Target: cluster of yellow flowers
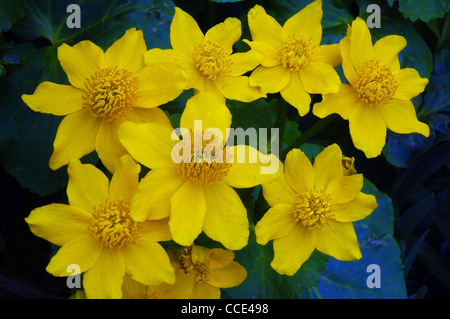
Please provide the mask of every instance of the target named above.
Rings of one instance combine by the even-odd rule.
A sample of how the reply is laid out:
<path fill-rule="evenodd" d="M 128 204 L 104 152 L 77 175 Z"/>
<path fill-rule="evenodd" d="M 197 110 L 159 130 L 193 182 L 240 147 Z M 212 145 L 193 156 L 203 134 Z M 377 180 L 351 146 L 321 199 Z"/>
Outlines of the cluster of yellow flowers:
<path fill-rule="evenodd" d="M 248 20 L 253 41 L 243 40 L 252 48 L 247 52 L 233 53 L 233 46 L 242 36 L 240 19 L 230 18 L 203 33 L 194 19 L 180 8 L 176 8 L 170 31 L 171 49 L 147 49 L 142 32 L 132 28 L 105 51 L 89 41 L 82 41 L 72 46 L 64 44 L 58 48 L 58 59 L 71 85 L 42 82 L 32 95 L 23 95 L 23 100 L 34 111 L 63 116 L 54 141 L 54 151 L 48 164 L 54 170 L 68 164 L 67 205 L 55 203 L 34 209 L 26 220 L 33 233 L 61 247 L 48 264 L 47 271 L 56 276 L 69 276 L 68 265 L 78 264 L 83 275 L 83 288 L 87 298 L 220 298 L 220 288 L 233 287 L 242 283 L 247 275 L 245 268 L 235 261 L 234 251 L 246 247 L 249 237 L 249 224 L 246 209 L 234 188 L 246 188 L 262 185 L 263 196 L 271 207 L 255 227 L 257 242 L 263 245 L 272 239 L 275 254 L 271 266 L 281 274 L 294 275 L 315 249 L 341 260 L 354 260 L 362 258 L 352 222 L 367 217 L 377 206 L 375 196 L 362 193 L 363 177 L 355 172 L 350 159 L 345 158 L 337 144 L 330 145 L 316 157 L 313 164 L 299 148 L 289 152 L 284 163 L 279 162 L 277 171 L 263 175 L 260 170 L 273 160 L 280 161 L 273 155 L 266 155 L 247 145 L 227 146 L 216 151 L 214 158 L 205 158 L 195 152 L 186 155 L 192 161 L 177 163 L 173 161 L 173 149 L 180 141 L 166 113 L 158 107 L 177 98 L 184 90 L 193 89 L 195 94 L 187 101 L 179 126 L 193 133 L 196 119 L 202 121 L 203 129 L 218 128 L 226 141 L 232 118 L 226 104 L 227 99 L 250 102 L 277 92 L 303 116 L 310 111 L 311 94 L 323 94 L 322 102 L 314 104 L 313 113 L 320 118 L 336 112 L 349 121 L 350 133 L 355 146 L 369 157 L 379 156 L 384 145 L 387 128 L 395 132 L 429 134 L 429 126 L 418 121 L 410 99 L 423 91 L 429 80 L 420 77 L 415 69 L 400 69 L 398 54 L 406 45 L 404 38 L 394 35 L 383 38 L 373 45 L 369 29 L 362 19 L 356 18 L 339 44 L 320 45 L 322 36 L 322 1 L 316 0 L 293 16 L 282 26 L 258 4 L 248 12 Z M 112 176 L 110 180 L 101 170 L 90 164 L 82 164 L 79 159 L 95 150 Z M 197 246 L 194 242 L 202 232 L 223 245 L 224 249 Z M 177 251 L 162 248 L 160 243 L 172 240 L 182 247 Z M 341 63 L 348 84 L 343 83 L 334 68 Z M 141 164 L 151 170 L 140 180 Z M 245 161 L 227 160 L 245 153 Z M 195 133 L 187 142 L 193 145 L 197 143 Z M 258 160 L 253 163 L 249 159 L 254 155 Z"/>

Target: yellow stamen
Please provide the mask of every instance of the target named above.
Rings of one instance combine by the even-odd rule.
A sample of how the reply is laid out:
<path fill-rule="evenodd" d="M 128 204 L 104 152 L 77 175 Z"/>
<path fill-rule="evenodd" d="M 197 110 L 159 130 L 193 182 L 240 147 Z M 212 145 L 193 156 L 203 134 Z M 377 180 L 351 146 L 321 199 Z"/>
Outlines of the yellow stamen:
<path fill-rule="evenodd" d="M 216 80 L 221 78 L 225 76 L 229 73 L 229 68 L 231 64 L 231 60 L 229 58 L 229 54 L 220 46 L 210 41 L 206 41 L 205 43 L 197 45 L 195 49 L 193 57 L 194 57 L 195 66 L 201 74 L 205 76 L 211 80 Z"/>
<path fill-rule="evenodd" d="M 282 65 L 291 71 L 298 71 L 310 60 L 312 53 L 313 46 L 311 44 L 311 39 L 308 39 L 303 36 L 290 35 L 284 39 L 281 44 L 278 52 Z"/>
<path fill-rule="evenodd" d="M 332 204 L 332 196 L 320 190 L 315 189 L 313 190 L 304 192 L 295 198 L 293 206 L 295 220 L 301 222 L 303 226 L 307 227 L 310 231 L 318 228 L 323 228 L 330 222 L 327 219 L 333 216 Z"/>
<path fill-rule="evenodd" d="M 107 201 L 103 204 L 96 206 L 93 213 L 88 226 L 88 229 L 93 237 L 103 245 L 113 248 L 117 248 L 135 243 L 138 236 L 138 231 L 144 224 L 140 222 L 134 222 L 130 216 L 130 210 L 129 203 L 121 198 L 118 198 L 112 201 Z"/>
<path fill-rule="evenodd" d="M 382 105 L 388 103 L 394 95 L 398 87 L 397 82 L 389 67 L 385 65 L 380 65 L 379 61 L 371 59 L 363 64 L 356 73 L 357 81 L 353 86 L 361 100 L 368 105 Z"/>
<path fill-rule="evenodd" d="M 209 143 L 217 143 L 202 139 L 203 133 L 198 132 L 199 138 L 195 138 L 194 133 L 191 132 L 191 154 L 189 162 L 182 162 L 176 165 L 176 170 L 180 175 L 197 184 L 210 186 L 213 182 L 222 180 L 227 174 L 232 164 L 227 162 L 226 147 L 218 147 L 219 151 L 216 155 L 216 148 L 212 149 L 211 154 L 207 154 L 205 151 L 205 146 Z"/>
<path fill-rule="evenodd" d="M 193 276 L 196 283 L 202 281 L 208 281 L 210 276 L 209 263 L 208 261 L 193 263 L 192 260 L 192 247 L 185 247 L 179 252 L 178 257 L 185 271 Z"/>
<path fill-rule="evenodd" d="M 126 70 L 115 67 L 108 67 L 97 72 L 86 80 L 83 98 L 83 106 L 90 110 L 91 114 L 109 121 L 121 117 L 136 106 L 138 86 L 138 82 L 137 78 L 133 76 L 133 73 Z"/>

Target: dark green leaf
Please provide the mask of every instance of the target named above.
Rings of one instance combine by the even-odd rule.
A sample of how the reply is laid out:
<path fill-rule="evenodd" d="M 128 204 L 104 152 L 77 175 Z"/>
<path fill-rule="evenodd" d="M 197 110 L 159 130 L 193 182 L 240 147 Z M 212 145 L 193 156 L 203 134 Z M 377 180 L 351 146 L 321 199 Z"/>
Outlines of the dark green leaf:
<path fill-rule="evenodd" d="M 13 25 L 15 23 L 21 19 L 24 15 L 25 4 L 25 0 L 21 0 L 7 1 L 0 1 L 0 32 L 4 32 L 9 30 Z"/>
<path fill-rule="evenodd" d="M 429 196 L 418 202 L 412 207 L 403 213 L 400 218 L 400 228 L 405 239 L 408 239 L 409 237 L 414 231 L 423 219 L 426 217 L 432 206 L 434 201 L 434 195 L 432 192 Z"/>
<path fill-rule="evenodd" d="M 426 22 L 432 19 L 444 17 L 445 13 L 449 10 L 450 6 L 447 0 L 433 0 L 425 1 L 403 0 L 398 0 L 399 4 L 399 11 L 402 12 L 405 17 L 411 19 L 409 20 L 415 21 L 419 19 Z M 390 5 L 392 5 L 394 1 L 393 0 L 389 0 Z"/>

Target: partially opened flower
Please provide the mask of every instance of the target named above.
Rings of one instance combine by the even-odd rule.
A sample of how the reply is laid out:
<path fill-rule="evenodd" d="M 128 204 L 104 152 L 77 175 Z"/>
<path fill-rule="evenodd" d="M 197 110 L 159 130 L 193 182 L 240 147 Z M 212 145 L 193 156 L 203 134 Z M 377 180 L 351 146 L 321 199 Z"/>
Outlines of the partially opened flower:
<path fill-rule="evenodd" d="M 377 205 L 375 196 L 362 193 L 363 179 L 362 174 L 344 175 L 342 163 L 342 153 L 338 145 L 333 144 L 322 151 L 315 159 L 313 165 L 302 151 L 294 149 L 287 154 L 285 165 L 285 173 L 272 183 L 266 183 L 262 185 L 264 197 L 271 207 L 257 224 L 255 228 L 256 238 L 259 244 L 265 245 L 269 240 L 273 240 L 274 258 L 271 265 L 280 274 L 294 275 L 315 249 L 339 260 L 356 260 L 362 257 L 352 222 L 363 219 L 375 210 Z"/>
<path fill-rule="evenodd" d="M 23 95 L 22 99 L 34 111 L 62 116 L 65 116 L 60 124 L 53 144 L 54 150 L 49 163 L 51 169 L 57 169 L 66 164 L 71 157 L 79 158 L 96 150 L 103 164 L 112 172 L 117 168 L 121 156 L 127 153 L 117 139 L 117 129 L 120 124 L 127 121 L 138 122 L 169 122 L 167 115 L 156 107 L 176 98 L 183 90 L 187 82 L 183 73 L 176 64 L 162 63 L 145 66 L 144 54 L 147 50 L 142 31 L 133 28 L 125 32 L 123 37 L 114 42 L 105 52 L 91 41 L 85 40 L 71 46 L 64 44 L 58 48 L 58 58 L 63 69 L 67 75 L 70 85 L 62 85 L 46 81 L 40 84 L 32 95 Z"/>
<path fill-rule="evenodd" d="M 147 297 L 154 299 L 220 299 L 221 295 L 221 288 L 229 288 L 238 286 L 246 279 L 247 275 L 246 269 L 236 261 L 234 261 L 235 255 L 233 251 L 217 248 L 210 249 L 202 246 L 195 245 L 183 248 L 174 253 L 169 250 L 169 255 L 173 266 L 175 270 L 176 279 L 174 284 L 162 284 L 156 287 L 149 287 L 147 291 Z"/>
<path fill-rule="evenodd" d="M 230 17 L 223 22 L 216 25 L 203 34 L 196 21 L 187 13 L 177 6 L 170 30 L 170 38 L 172 49 L 163 50 L 159 49 L 153 49 L 148 51 L 145 56 L 146 63 L 155 63 L 169 61 L 178 63 L 188 74 L 188 83 L 187 88 L 193 88 L 199 92 L 207 91 L 216 93 L 224 98 L 246 102 L 250 102 L 265 96 L 258 88 L 251 87 L 248 82 L 248 77 L 243 74 L 254 69 L 261 61 L 262 55 L 254 51 L 233 53 L 233 45 L 241 38 L 241 23 L 239 19 Z"/>
<path fill-rule="evenodd" d="M 181 141 L 171 127 L 151 123 L 145 124 L 124 123 L 119 129 L 119 138 L 123 145 L 137 161 L 151 169 L 142 180 L 131 202 L 131 213 L 133 218 L 140 221 L 170 217 L 169 224 L 174 241 L 183 246 L 190 246 L 202 231 L 212 239 L 220 242 L 228 249 L 236 250 L 242 248 L 247 244 L 249 235 L 249 225 L 246 209 L 237 193 L 232 187 L 243 188 L 251 187 L 273 180 L 282 173 L 282 164 L 275 155 L 265 155 L 253 147 L 245 145 L 228 146 L 224 143 L 227 139 L 231 122 L 231 114 L 223 100 L 214 93 L 202 92 L 189 99 L 181 116 L 180 126 L 184 131 Z M 211 129 L 215 132 L 212 136 Z"/>
<path fill-rule="evenodd" d="M 314 1 L 289 19 L 282 26 L 272 17 L 266 13 L 263 7 L 257 5 L 248 12 L 248 21 L 253 41 L 245 41 L 251 46 L 252 50 L 265 54 L 260 66 L 253 71 L 249 78 L 251 85 L 260 87 L 263 93 L 280 93 L 284 100 L 296 108 L 301 116 L 308 113 L 311 101 L 310 94 L 324 94 L 339 91 L 340 78 L 334 68 L 341 62 L 338 44 L 321 45 L 322 31 L 321 21 L 322 17 L 322 1 Z"/>
<path fill-rule="evenodd" d="M 429 126 L 418 121 L 413 103 L 409 100 L 422 93 L 429 80 L 421 77 L 416 70 L 411 68 L 401 69 L 398 54 L 406 45 L 406 41 L 403 37 L 396 35 L 390 35 L 382 38 L 373 45 L 370 32 L 364 20 L 357 17 L 347 31 L 347 36 L 340 41 L 340 48 L 344 75 L 350 84 L 341 84 L 338 93 L 323 95 L 323 101 L 314 105 L 313 112 L 316 116 L 323 118 L 333 113 L 337 113 L 344 119 L 348 120 L 351 137 L 355 147 L 363 151 L 368 159 L 380 155 L 385 144 L 387 128 L 394 132 L 404 134 L 416 132 L 427 137 L 429 133 Z"/>
<path fill-rule="evenodd" d="M 136 222 L 130 217 L 130 200 L 138 186 L 140 167 L 129 155 L 124 155 L 110 182 L 102 172 L 90 164 L 82 164 L 78 159 L 71 159 L 68 166 L 69 180 L 67 190 L 69 204 L 51 204 L 34 209 L 26 219 L 31 230 L 35 235 L 45 239 L 54 244 L 61 247 L 53 257 L 47 267 L 47 271 L 55 276 L 68 276 L 73 273 L 67 268 L 73 264 L 78 265 L 83 276 L 83 287 L 88 298 L 122 298 L 122 282 L 126 274 L 140 283 L 148 285 L 157 285 L 163 282 L 174 283 L 174 271 L 166 252 L 158 242 L 171 240 L 167 220 Z"/>

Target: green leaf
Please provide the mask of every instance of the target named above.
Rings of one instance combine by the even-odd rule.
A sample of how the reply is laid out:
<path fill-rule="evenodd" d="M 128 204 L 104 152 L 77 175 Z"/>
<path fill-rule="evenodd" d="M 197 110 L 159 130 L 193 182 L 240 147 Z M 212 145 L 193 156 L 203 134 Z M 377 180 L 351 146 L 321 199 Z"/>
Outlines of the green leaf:
<path fill-rule="evenodd" d="M 450 10 L 450 6 L 447 0 L 433 0 L 425 1 L 403 0 L 398 0 L 399 6 L 399 10 L 404 16 L 412 21 L 415 21 L 419 19 L 426 22 L 432 19 L 439 18 L 443 18 L 445 14 Z M 389 4 L 392 6 L 394 0 L 389 0 Z"/>
<path fill-rule="evenodd" d="M 407 240 L 414 231 L 421 222 L 426 216 L 431 209 L 434 201 L 434 193 L 430 193 L 430 195 L 426 197 L 422 200 L 418 202 L 412 207 L 403 213 L 400 218 L 400 228 L 403 236 Z"/>
<path fill-rule="evenodd" d="M 31 40 L 43 37 L 55 45 L 66 43 L 73 44 L 87 38 L 103 48 L 108 47 L 128 29 L 134 27 L 143 31 L 148 48 L 168 48 L 170 45 L 169 30 L 174 11 L 174 5 L 171 0 L 143 1 L 135 2 L 119 0 L 108 1 L 66 0 L 53 1 L 49 0 L 28 0 L 24 19 L 14 26 L 13 31 L 24 39 Z M 67 6 L 74 3 L 79 5 L 81 14 L 81 28 L 69 28 L 66 23 L 67 19 L 72 13 L 67 11 Z"/>
<path fill-rule="evenodd" d="M 291 299 L 305 298 L 309 297 L 309 289 L 317 285 L 319 281 L 321 274 L 325 269 L 325 263 L 328 257 L 320 252 L 315 251 L 294 276 L 279 275 L 270 265 L 273 258 L 273 248 L 271 242 L 264 246 L 257 244 L 253 230 L 251 233 L 248 246 L 237 252 L 235 260 L 245 267 L 248 274 L 246 280 L 240 285 L 236 287 L 223 290 L 225 294 L 234 299 Z"/>
<path fill-rule="evenodd" d="M 396 241 L 393 236 L 393 229 L 394 213 L 391 199 L 385 194 L 381 192 L 369 181 L 365 178 L 362 192 L 375 195 L 377 199 L 378 207 L 373 213 L 363 220 L 353 223 L 355 228 L 362 255 L 361 259 L 357 261 L 339 261 L 331 257 L 327 264 L 327 268 L 315 290 L 319 297 L 334 299 L 345 299 L 349 298 L 358 299 L 380 299 L 387 298 L 391 299 L 406 298 L 407 295 L 400 250 Z M 380 266 L 381 278 L 381 288 L 369 288 L 366 281 L 370 273 L 366 270 L 371 263 Z"/>
<path fill-rule="evenodd" d="M 25 9 L 25 0 L 17 0 L 13 1 L 0 1 L 0 32 L 4 32 L 10 30 L 14 23 L 18 21 L 23 18 Z"/>

